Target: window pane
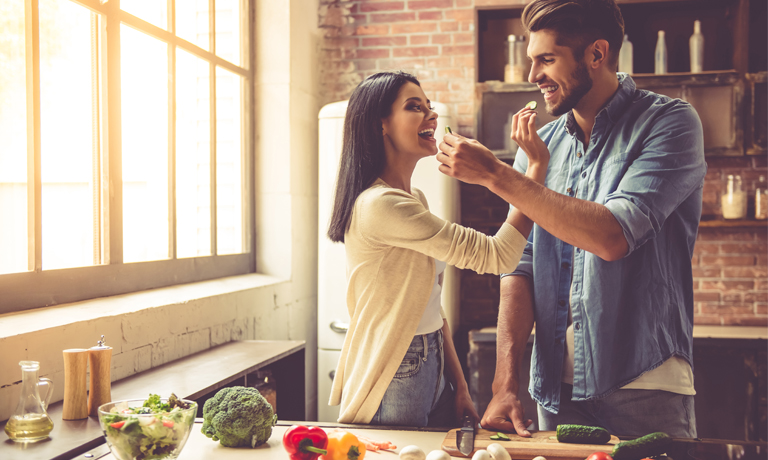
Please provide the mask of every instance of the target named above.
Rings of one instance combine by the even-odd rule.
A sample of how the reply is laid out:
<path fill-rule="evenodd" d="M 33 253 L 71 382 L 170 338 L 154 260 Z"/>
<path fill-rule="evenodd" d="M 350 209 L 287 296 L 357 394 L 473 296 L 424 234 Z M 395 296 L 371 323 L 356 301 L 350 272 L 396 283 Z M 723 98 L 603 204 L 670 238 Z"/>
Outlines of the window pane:
<path fill-rule="evenodd" d="M 98 159 L 99 146 L 98 119 L 99 113 L 93 102 L 94 96 L 98 102 L 98 62 L 91 56 L 98 57 L 97 43 L 92 41 L 92 29 L 98 31 L 95 13 L 93 25 L 91 11 L 68 0 L 40 0 L 40 66 L 42 217 L 42 257 L 43 269 L 54 269 L 94 264 L 95 235 L 99 233 L 98 225 L 94 225 L 94 189 L 98 190 L 98 183 L 94 184 L 94 158 Z"/>
<path fill-rule="evenodd" d="M 27 239 L 27 180 L 26 91 L 24 2 L 16 0 L 0 0 L 0 140 L 0 229 L 0 274 L 25 271 L 28 269 Z"/>
<path fill-rule="evenodd" d="M 216 55 L 217 55 L 237 65 L 241 65 L 241 0 L 216 0 L 215 4 L 216 8 L 215 22 L 216 44 Z"/>
<path fill-rule="evenodd" d="M 122 25 L 121 31 L 122 174 L 123 178 L 123 260 L 127 262 L 167 259 L 169 255 L 168 184 L 168 76 L 167 45 L 129 27 Z"/>
<path fill-rule="evenodd" d="M 175 8 L 176 26 L 176 35 L 206 50 L 209 50 L 209 4 L 208 0 L 176 0 Z"/>
<path fill-rule="evenodd" d="M 241 92 L 242 84 L 241 77 L 217 66 L 216 73 L 216 177 L 217 209 L 217 254 L 243 253 L 243 215 L 242 195 L 242 129 Z"/>
<path fill-rule="evenodd" d="M 178 49 L 176 65 L 176 210 L 177 258 L 188 257 L 211 255 L 210 162 L 210 80 L 209 63 Z"/>
<path fill-rule="evenodd" d="M 120 7 L 122 10 L 161 28 L 167 30 L 167 8 L 167 0 L 120 0 Z"/>

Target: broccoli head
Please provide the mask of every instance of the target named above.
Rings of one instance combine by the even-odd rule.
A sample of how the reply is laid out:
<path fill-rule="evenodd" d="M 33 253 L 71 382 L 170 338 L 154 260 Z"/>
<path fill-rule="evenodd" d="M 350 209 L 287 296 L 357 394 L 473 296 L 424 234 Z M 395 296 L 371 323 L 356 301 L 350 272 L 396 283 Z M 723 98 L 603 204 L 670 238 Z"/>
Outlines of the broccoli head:
<path fill-rule="evenodd" d="M 227 447 L 255 447 L 264 443 L 268 440 L 277 421 L 277 415 L 273 413 L 272 407 L 262 395 L 255 388 L 236 386 L 221 389 L 210 399 L 205 402 L 203 409 L 203 420 L 202 433 L 215 441 L 220 441 L 221 445 Z"/>

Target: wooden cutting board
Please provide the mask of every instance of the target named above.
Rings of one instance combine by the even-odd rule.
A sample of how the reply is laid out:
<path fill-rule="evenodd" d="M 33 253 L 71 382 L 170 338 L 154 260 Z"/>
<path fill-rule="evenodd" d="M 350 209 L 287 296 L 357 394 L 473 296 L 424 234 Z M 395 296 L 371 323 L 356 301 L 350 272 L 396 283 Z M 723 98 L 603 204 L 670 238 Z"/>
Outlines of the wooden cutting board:
<path fill-rule="evenodd" d="M 537 456 L 542 456 L 549 460 L 583 460 L 592 453 L 600 451 L 610 453 L 619 440 L 616 436 L 612 436 L 608 444 L 596 445 L 561 443 L 556 440 L 556 432 L 550 431 L 534 432 L 530 438 L 521 437 L 515 434 L 507 434 L 511 441 L 497 440 L 491 440 L 490 436 L 497 432 L 481 429 L 477 429 L 475 437 L 473 454 L 476 450 L 484 449 L 491 443 L 498 443 L 505 447 L 513 459 L 524 460 L 530 460 Z M 454 429 L 449 431 L 441 446 L 449 455 L 457 457 L 465 457 L 458 449 L 456 443 L 456 432 L 461 429 Z"/>

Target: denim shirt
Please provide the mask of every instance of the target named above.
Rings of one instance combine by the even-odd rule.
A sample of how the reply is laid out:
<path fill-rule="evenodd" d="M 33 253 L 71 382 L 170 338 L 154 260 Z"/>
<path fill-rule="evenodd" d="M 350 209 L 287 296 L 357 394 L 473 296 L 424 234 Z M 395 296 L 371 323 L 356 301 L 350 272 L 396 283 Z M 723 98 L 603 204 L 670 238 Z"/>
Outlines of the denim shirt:
<path fill-rule="evenodd" d="M 696 111 L 686 102 L 638 89 L 627 74 L 619 73 L 619 89 L 598 113 L 587 149 L 576 135 L 577 127 L 571 111 L 537 131 L 551 153 L 545 184 L 550 190 L 605 205 L 622 227 L 629 251 L 621 260 L 609 262 L 556 238 L 538 225 L 534 226 L 521 262 L 513 275 L 527 276 L 533 283 L 536 332 L 530 374 L 529 393 L 540 405 L 551 412 L 558 413 L 565 337 L 570 307 L 575 338 L 573 400 L 589 400 L 604 397 L 676 355 L 686 360 L 692 365 L 693 285 L 691 261 L 701 213 L 703 180 L 706 172 L 702 126 Z M 525 172 L 528 157 L 519 150 L 514 165 L 515 170 Z"/>

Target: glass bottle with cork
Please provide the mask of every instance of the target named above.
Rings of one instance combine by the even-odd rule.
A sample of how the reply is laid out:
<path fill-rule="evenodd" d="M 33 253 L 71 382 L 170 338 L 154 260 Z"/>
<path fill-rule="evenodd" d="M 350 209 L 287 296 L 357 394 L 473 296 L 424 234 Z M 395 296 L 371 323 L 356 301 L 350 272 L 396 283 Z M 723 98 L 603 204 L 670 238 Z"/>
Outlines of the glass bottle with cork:
<path fill-rule="evenodd" d="M 745 218 L 747 213 L 747 198 L 746 193 L 742 185 L 742 180 L 740 175 L 728 175 L 726 180 L 725 189 L 721 197 L 721 201 L 722 215 L 724 219 L 732 220 Z"/>

